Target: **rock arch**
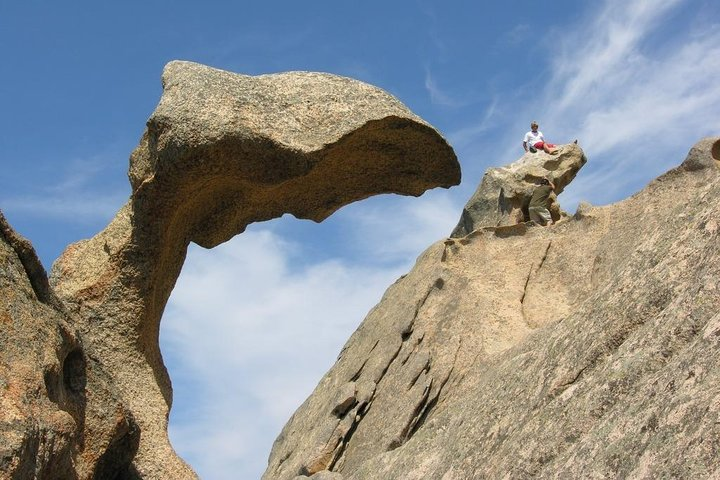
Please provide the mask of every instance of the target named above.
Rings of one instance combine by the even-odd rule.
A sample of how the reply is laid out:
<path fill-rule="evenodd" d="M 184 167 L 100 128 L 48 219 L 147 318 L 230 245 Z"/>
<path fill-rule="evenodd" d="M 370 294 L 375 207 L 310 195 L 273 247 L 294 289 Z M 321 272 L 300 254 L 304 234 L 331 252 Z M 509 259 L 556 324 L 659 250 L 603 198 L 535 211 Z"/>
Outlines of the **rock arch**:
<path fill-rule="evenodd" d="M 56 293 L 77 319 L 86 351 L 100 361 L 141 430 L 140 443 L 132 465 L 139 475 L 151 478 L 189 478 L 195 474 L 173 451 L 167 437 L 167 416 L 172 400 L 172 387 L 158 347 L 159 325 L 164 308 L 181 269 L 188 244 L 192 241 L 210 249 L 244 230 L 248 224 L 290 213 L 297 217 L 321 221 L 343 205 L 383 192 L 417 196 L 432 187 L 458 185 L 461 175 L 455 153 L 439 133 L 386 92 L 361 82 L 328 74 L 297 72 L 253 77 L 231 73 L 188 62 L 172 62 L 164 68 L 162 98 L 130 160 L 131 197 L 109 225 L 94 238 L 69 246 L 53 267 L 51 283 Z"/>

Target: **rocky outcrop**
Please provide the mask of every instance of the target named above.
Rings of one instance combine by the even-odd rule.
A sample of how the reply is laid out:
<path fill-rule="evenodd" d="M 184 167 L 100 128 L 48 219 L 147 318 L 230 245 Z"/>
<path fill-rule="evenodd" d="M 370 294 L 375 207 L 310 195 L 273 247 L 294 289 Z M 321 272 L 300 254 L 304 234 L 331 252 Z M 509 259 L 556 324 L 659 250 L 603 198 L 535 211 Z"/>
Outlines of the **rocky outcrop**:
<path fill-rule="evenodd" d="M 173 392 L 158 346 L 159 322 L 191 241 L 210 248 L 243 231 L 248 224 L 289 214 L 319 222 L 345 204 L 384 192 L 418 196 L 429 188 L 460 183 L 459 165 L 451 148 L 437 132 L 386 92 L 356 81 L 327 74 L 301 72 L 253 77 L 238 75 L 187 62 L 171 62 L 163 73 L 163 96 L 130 160 L 132 195 L 107 228 L 93 238 L 70 246 L 53 266 L 50 285 L 30 245 L 15 235 L 3 220 L 1 288 L 6 303 L 0 311 L 1 331 L 0 368 L 3 409 L 0 413 L 0 475 L 11 478 L 194 478 L 192 470 L 175 454 L 167 439 L 167 419 Z M 350 405 L 339 405 L 338 414 Z"/>
<path fill-rule="evenodd" d="M 574 178 L 587 160 L 581 148 L 577 144 L 559 145 L 557 154 L 551 155 L 543 152 L 535 153 L 527 153 L 515 162 L 502 167 L 488 169 L 476 191 L 469 200 L 463 209 L 461 217 L 450 237 L 456 238 L 464 236 L 483 226 L 501 226 L 518 224 L 529 220 L 528 205 L 534 189 L 541 179 L 550 179 L 555 185 L 550 211 L 555 222 L 560 219 L 562 213 L 556 198 Z"/>
<path fill-rule="evenodd" d="M 720 203 L 720 138 L 710 138 L 696 144 L 685 161 L 624 202 L 602 208 L 583 204 L 576 215 L 547 228 L 529 224 L 481 227 L 460 238 L 438 242 L 421 255 L 412 271 L 392 285 L 347 343 L 334 366 L 288 422 L 273 447 L 264 479 L 320 478 L 328 471 L 343 479 L 588 478 L 715 478 L 720 472 L 720 369 Z M 495 203 L 486 214 L 495 219 Z"/>
<path fill-rule="evenodd" d="M 132 415 L 125 407 L 110 377 L 98 361 L 84 352 L 81 338 L 74 325 L 75 320 L 49 287 L 47 277 L 30 243 L 14 232 L 0 212 L 0 306 L 0 426 L 0 478 L 27 479 L 42 479 L 115 478 L 120 471 L 129 472 L 128 467 L 136 451 L 140 433 Z"/>

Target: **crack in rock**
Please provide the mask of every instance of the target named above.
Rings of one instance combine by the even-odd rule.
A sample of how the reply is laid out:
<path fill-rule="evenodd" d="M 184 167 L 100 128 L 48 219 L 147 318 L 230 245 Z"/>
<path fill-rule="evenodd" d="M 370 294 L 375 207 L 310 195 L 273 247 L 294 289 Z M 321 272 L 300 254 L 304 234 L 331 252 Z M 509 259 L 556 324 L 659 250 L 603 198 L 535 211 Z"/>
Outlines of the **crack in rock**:
<path fill-rule="evenodd" d="M 552 244 L 552 240 L 550 240 L 547 245 L 544 253 L 536 269 L 533 264 L 531 264 L 529 270 L 525 283 L 523 290 L 523 293 L 520 299 L 522 316 L 525 323 L 528 324 L 527 319 L 527 315 L 525 309 L 525 300 L 528 290 L 529 284 L 534 271 L 535 274 L 537 274 L 545 263 L 549 251 Z"/>
<path fill-rule="evenodd" d="M 406 326 L 400 330 L 400 343 L 394 353 L 378 376 L 372 383 L 373 389 L 369 399 L 365 403 L 359 400 L 346 414 L 341 420 L 319 456 L 302 469 L 301 473 L 325 470 L 333 471 L 342 468 L 346 452 L 355 432 L 370 410 L 375 396 L 375 391 L 385 377 L 389 370 L 398 360 L 404 347 L 406 347 L 414 331 L 414 325 L 423 307 L 433 292 L 444 288 L 444 282 L 443 278 L 437 278 L 429 288 L 426 293 L 417 303 L 412 317 Z M 430 368 L 431 359 L 428 353 L 423 351 L 415 356 L 409 366 L 412 378 L 408 390 L 412 389 L 418 382 L 426 376 Z M 401 433 L 401 444 L 406 439 L 425 410 L 431 390 L 433 379 L 429 378 L 418 403 L 414 408 L 414 414 Z M 411 351 L 400 362 L 404 367 L 425 336 L 421 333 Z M 353 377 L 353 381 L 360 381 L 360 375 L 369 359 L 367 358 L 361 368 Z M 351 401 L 347 398 L 343 402 L 344 407 Z M 337 403 L 332 413 L 339 411 Z M 373 347 L 374 351 L 379 341 Z M 331 448 L 333 453 L 328 454 Z M 348 395 L 340 395 L 341 398 Z"/>

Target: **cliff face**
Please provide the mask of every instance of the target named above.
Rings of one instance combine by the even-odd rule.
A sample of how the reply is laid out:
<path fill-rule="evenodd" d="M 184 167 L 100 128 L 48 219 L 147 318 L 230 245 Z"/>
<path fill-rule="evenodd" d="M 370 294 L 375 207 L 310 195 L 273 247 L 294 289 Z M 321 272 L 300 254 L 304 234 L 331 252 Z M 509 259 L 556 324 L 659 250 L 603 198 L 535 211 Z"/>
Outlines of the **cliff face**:
<path fill-rule="evenodd" d="M 403 478 L 408 479 L 531 478 L 706 478 L 720 474 L 720 203 L 720 138 L 710 138 L 695 144 L 685 161 L 624 202 L 604 207 L 581 206 L 575 216 L 548 228 L 525 224 L 475 229 L 469 235 L 438 242 L 421 255 L 412 271 L 394 284 L 345 345 L 335 366 L 323 377 L 315 391 L 291 418 L 273 447 L 264 479 L 322 478 L 347 479 Z M 497 215 L 498 203 L 491 201 L 486 217 Z"/>
<path fill-rule="evenodd" d="M 301 72 L 253 77 L 238 75 L 187 62 L 171 62 L 163 73 L 163 96 L 130 160 L 132 195 L 107 228 L 93 238 L 70 246 L 54 265 L 50 282 L 30 245 L 0 217 L 1 292 L 0 329 L 0 478 L 193 478 L 196 474 L 175 454 L 167 439 L 167 418 L 173 393 L 158 345 L 159 322 L 191 241 L 210 248 L 243 231 L 249 223 L 275 218 L 285 213 L 319 222 L 345 204 L 381 193 L 419 195 L 429 188 L 459 184 L 461 170 L 452 150 L 442 136 L 387 93 L 358 81 L 326 74 Z"/>

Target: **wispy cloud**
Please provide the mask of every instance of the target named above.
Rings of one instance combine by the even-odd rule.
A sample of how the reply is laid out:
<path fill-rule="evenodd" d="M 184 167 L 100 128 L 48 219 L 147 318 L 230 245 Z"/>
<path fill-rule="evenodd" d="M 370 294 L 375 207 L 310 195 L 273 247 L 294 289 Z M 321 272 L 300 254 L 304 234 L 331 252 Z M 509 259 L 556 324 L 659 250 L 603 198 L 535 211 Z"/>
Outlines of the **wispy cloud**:
<path fill-rule="evenodd" d="M 113 174 L 117 172 L 117 157 L 113 155 L 98 155 L 87 158 L 77 158 L 64 162 L 53 163 L 52 169 L 47 169 L 44 173 L 38 168 L 35 174 L 43 177 L 41 186 L 30 189 L 32 194 L 24 193 L 20 187 L 17 191 L 5 191 L 0 197 L 0 206 L 3 210 L 25 216 L 53 219 L 78 223 L 105 221 L 111 218 L 126 201 L 130 192 L 128 182 L 116 181 L 110 189 L 105 178 L 110 170 Z"/>
<path fill-rule="evenodd" d="M 564 109 L 596 97 L 609 87 L 617 88 L 633 80 L 634 72 L 633 65 L 644 60 L 639 48 L 641 43 L 652 29 L 658 25 L 659 20 L 678 4 L 680 0 L 664 0 L 649 2 L 643 0 L 627 1 L 610 0 L 605 3 L 600 12 L 594 14 L 589 24 L 582 24 L 576 31 L 564 32 L 553 37 L 560 42 L 558 55 L 553 57 L 552 68 L 554 75 L 550 82 L 553 93 L 560 93 L 554 104 L 555 108 Z"/>
<path fill-rule="evenodd" d="M 421 198 L 407 197 L 394 197 L 391 202 L 384 201 L 368 202 L 347 207 L 349 220 L 347 227 L 355 247 L 361 251 L 366 258 L 391 264 L 398 264 L 408 270 L 417 255 L 433 243 L 448 236 L 457 223 L 462 206 L 449 191 L 438 189 L 425 193 Z"/>
<path fill-rule="evenodd" d="M 57 193 L 40 196 L 16 196 L 0 199 L 0 208 L 8 212 L 13 212 L 19 215 L 43 218 L 49 218 L 77 223 L 93 222 L 111 219 L 127 199 L 127 193 L 119 192 L 102 193 L 98 192 L 93 193 L 81 192 L 57 192 Z"/>
<path fill-rule="evenodd" d="M 452 145 L 456 148 L 461 148 L 478 137 L 481 133 L 488 131 L 492 126 L 499 102 L 498 98 L 496 96 L 488 105 L 479 121 L 473 123 L 448 134 L 448 137 Z"/>
<path fill-rule="evenodd" d="M 635 143 L 644 148 L 654 144 L 659 147 L 667 147 L 675 143 L 678 139 L 720 127 L 720 82 L 712 81 L 720 72 L 720 30 L 690 43 L 679 45 L 664 53 L 662 59 L 644 58 L 635 60 L 633 67 L 633 79 L 599 93 L 591 111 L 587 112 L 580 132 L 590 149 L 599 154 L 612 150 L 624 144 Z"/>
<path fill-rule="evenodd" d="M 520 104 L 501 104 L 498 109 L 515 111 L 517 115 L 506 125 L 506 150 L 497 163 L 508 163 L 521 156 L 520 141 L 531 119 L 539 120 L 543 131 L 550 141 L 565 143 L 577 138 L 591 160 L 561 197 L 564 206 L 572 210 L 581 198 L 602 204 L 619 200 L 638 190 L 653 178 L 682 161 L 685 152 L 701 137 L 720 132 L 720 83 L 713 80 L 720 76 L 720 30 L 717 25 L 696 22 L 678 27 L 674 16 L 682 2 L 675 0 L 653 2 L 608 0 L 573 29 L 552 32 L 544 41 L 548 50 L 548 79 L 535 94 L 528 91 Z"/>
<path fill-rule="evenodd" d="M 429 41 L 434 54 L 438 58 L 443 59 L 447 57 L 448 48 L 445 42 L 439 32 L 439 18 L 436 10 L 436 6 L 431 3 L 433 2 L 420 1 L 416 3 L 419 10 L 427 20 L 427 22 L 425 33 Z"/>
<path fill-rule="evenodd" d="M 720 75 L 720 31 L 716 27 L 697 25 L 679 35 L 664 36 L 661 49 L 647 43 L 649 37 L 657 38 L 658 31 L 673 13 L 679 1 L 649 2 L 638 1 L 623 3 L 611 1 L 591 26 L 583 33 L 585 40 L 575 51 L 568 48 L 553 63 L 554 75 L 547 87 L 544 102 L 547 108 L 546 124 L 554 125 L 559 138 L 579 138 L 594 165 L 569 188 L 570 196 L 581 197 L 580 192 L 592 192 L 595 202 L 604 203 L 624 197 L 667 169 L 679 163 L 692 144 L 703 136 L 720 131 L 720 83 L 712 80 Z"/>
<path fill-rule="evenodd" d="M 464 105 L 464 101 L 454 98 L 449 94 L 441 89 L 434 78 L 429 68 L 426 68 L 425 73 L 425 80 L 424 85 L 430 97 L 431 102 L 436 105 L 447 107 L 458 107 Z"/>

